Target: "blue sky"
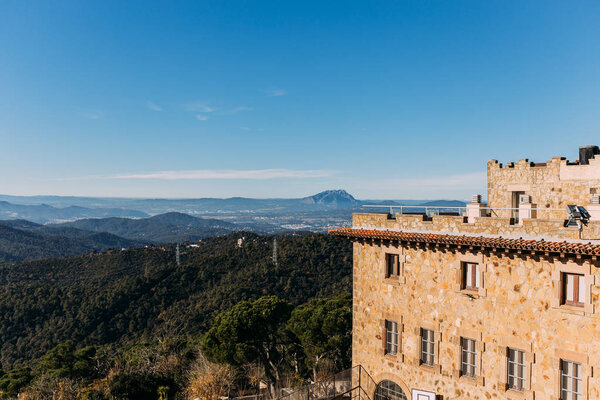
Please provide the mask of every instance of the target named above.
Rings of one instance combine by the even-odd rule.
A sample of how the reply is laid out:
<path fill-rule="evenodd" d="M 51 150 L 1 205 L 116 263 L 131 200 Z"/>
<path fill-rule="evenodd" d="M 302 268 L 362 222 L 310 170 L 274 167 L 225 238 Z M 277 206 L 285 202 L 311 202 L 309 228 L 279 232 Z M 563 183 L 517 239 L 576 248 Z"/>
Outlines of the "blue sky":
<path fill-rule="evenodd" d="M 0 193 L 26 195 L 38 194 L 155 197 L 297 197 L 332 188 L 343 188 L 360 198 L 467 198 L 473 193 L 484 193 L 486 160 L 515 161 L 520 157 L 542 162 L 556 155 L 576 159 L 578 145 L 600 144 L 600 2 L 594 1 L 263 1 L 0 1 Z"/>

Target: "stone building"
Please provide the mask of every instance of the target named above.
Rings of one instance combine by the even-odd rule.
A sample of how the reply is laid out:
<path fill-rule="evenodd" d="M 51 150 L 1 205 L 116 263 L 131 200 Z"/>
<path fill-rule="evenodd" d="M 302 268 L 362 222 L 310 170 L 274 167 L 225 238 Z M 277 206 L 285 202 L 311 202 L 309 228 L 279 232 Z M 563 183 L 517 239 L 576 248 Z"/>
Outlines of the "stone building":
<path fill-rule="evenodd" d="M 375 382 L 368 394 L 372 400 L 474 399 L 583 400 L 600 399 L 600 311 L 597 306 L 600 293 L 600 223 L 594 210 L 600 191 L 600 155 L 597 160 L 593 155 L 586 159 L 572 163 L 558 157 L 543 165 L 523 161 L 503 167 L 495 161 L 488 162 L 488 205 L 481 204 L 478 197 L 464 210 L 433 215 L 425 213 L 355 213 L 351 227 L 333 230 L 331 234 L 353 240 L 354 276 L 353 364 L 362 366 Z M 566 225 L 568 203 L 591 208 L 592 220 L 582 227 Z M 536 208 L 551 209 L 552 213 L 532 212 Z M 520 202 L 513 202 L 514 196 L 529 195 Z"/>

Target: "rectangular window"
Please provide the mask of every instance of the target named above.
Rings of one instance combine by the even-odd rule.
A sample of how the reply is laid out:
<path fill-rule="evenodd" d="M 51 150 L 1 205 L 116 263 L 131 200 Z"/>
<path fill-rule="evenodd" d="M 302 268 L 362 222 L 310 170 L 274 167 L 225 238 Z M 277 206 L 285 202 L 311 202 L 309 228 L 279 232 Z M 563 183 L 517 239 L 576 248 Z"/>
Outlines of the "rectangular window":
<path fill-rule="evenodd" d="M 561 388 L 560 400 L 582 400 L 582 388 L 581 365 L 578 363 L 562 360 L 561 361 L 561 380 L 560 384 Z"/>
<path fill-rule="evenodd" d="M 386 254 L 386 278 L 399 275 L 398 273 L 399 255 L 397 254 L 388 254 L 390 253 Z"/>
<path fill-rule="evenodd" d="M 568 305 L 583 307 L 586 300 L 586 294 L 585 277 L 584 275 L 568 273 L 563 273 L 562 279 L 563 291 L 562 289 L 563 296 L 562 303 Z"/>
<path fill-rule="evenodd" d="M 472 378 L 476 377 L 476 357 L 477 359 L 476 341 L 472 339 L 464 338 L 461 337 L 461 376 L 466 376 Z"/>
<path fill-rule="evenodd" d="M 396 355 L 398 351 L 399 336 L 398 331 L 398 327 L 397 322 L 385 320 L 385 325 L 386 335 L 385 354 Z"/>
<path fill-rule="evenodd" d="M 393 276 L 399 276 L 399 255 L 397 254 L 391 254 L 387 253 L 386 256 L 386 278 L 389 278 Z"/>
<path fill-rule="evenodd" d="M 478 290 L 480 286 L 480 282 L 479 267 L 477 263 L 462 262 L 462 289 Z"/>
<path fill-rule="evenodd" d="M 520 392 L 524 391 L 525 383 L 526 370 L 525 357 L 525 353 L 520 350 L 509 348 L 507 356 L 507 374 L 508 390 L 514 390 Z"/>
<path fill-rule="evenodd" d="M 421 328 L 421 353 L 420 360 L 421 364 L 429 366 L 433 366 L 435 361 L 435 344 L 434 331 L 432 330 Z"/>

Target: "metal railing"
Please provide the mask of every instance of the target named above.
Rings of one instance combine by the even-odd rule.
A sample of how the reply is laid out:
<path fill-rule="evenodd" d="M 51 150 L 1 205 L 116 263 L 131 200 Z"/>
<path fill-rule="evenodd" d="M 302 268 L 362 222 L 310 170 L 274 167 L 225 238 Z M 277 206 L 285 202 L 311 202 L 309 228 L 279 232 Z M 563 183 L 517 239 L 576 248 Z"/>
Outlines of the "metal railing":
<path fill-rule="evenodd" d="M 371 400 L 368 393 L 374 393 L 376 385 L 373 379 L 361 365 L 358 365 L 330 376 L 317 382 L 294 389 L 288 393 L 284 393 L 285 389 L 281 390 L 280 395 L 276 400 L 325 400 L 342 399 Z"/>
<path fill-rule="evenodd" d="M 435 215 L 447 215 L 466 216 L 467 206 L 433 206 L 411 205 L 364 205 L 363 208 L 374 209 L 382 209 L 389 210 L 388 214 L 394 217 L 398 214 L 424 214 L 429 217 Z M 509 218 L 519 219 L 519 214 L 520 208 L 516 207 L 485 207 L 478 208 L 485 211 L 487 217 L 501 217 L 497 211 L 508 211 Z M 557 219 L 563 219 L 567 217 L 567 209 L 545 208 L 536 208 L 531 208 L 532 219 L 540 219 L 539 214 L 549 213 Z M 563 214 L 556 218 L 557 213 Z M 501 212 L 500 214 L 505 214 Z"/>
<path fill-rule="evenodd" d="M 395 215 L 396 214 L 407 214 L 414 213 L 414 211 L 412 212 L 409 210 L 425 210 L 425 215 L 438 215 L 444 212 L 443 209 L 447 212 L 454 212 L 459 214 L 457 215 L 464 215 L 466 212 L 466 206 L 432 206 L 410 205 L 392 205 L 394 206 L 386 205 L 364 205 L 363 208 L 382 208 L 389 209 L 389 214 Z"/>

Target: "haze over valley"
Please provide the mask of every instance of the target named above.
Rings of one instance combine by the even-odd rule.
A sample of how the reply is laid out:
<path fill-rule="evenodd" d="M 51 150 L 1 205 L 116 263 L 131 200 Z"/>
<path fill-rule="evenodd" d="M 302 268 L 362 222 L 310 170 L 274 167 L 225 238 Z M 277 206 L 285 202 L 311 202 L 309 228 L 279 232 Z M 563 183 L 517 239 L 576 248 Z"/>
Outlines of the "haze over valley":
<path fill-rule="evenodd" d="M 349 225 L 352 211 L 366 210 L 365 205 L 381 204 L 390 205 L 418 205 L 463 206 L 463 201 L 387 200 L 358 200 L 344 190 L 330 190 L 311 196 L 294 199 L 209 198 L 193 199 L 139 199 L 44 196 L 25 197 L 0 195 L 0 260 L 15 261 L 35 258 L 69 256 L 91 252 L 169 243 L 197 241 L 209 237 L 240 231 L 268 234 L 290 231 L 325 232 L 329 229 Z"/>

